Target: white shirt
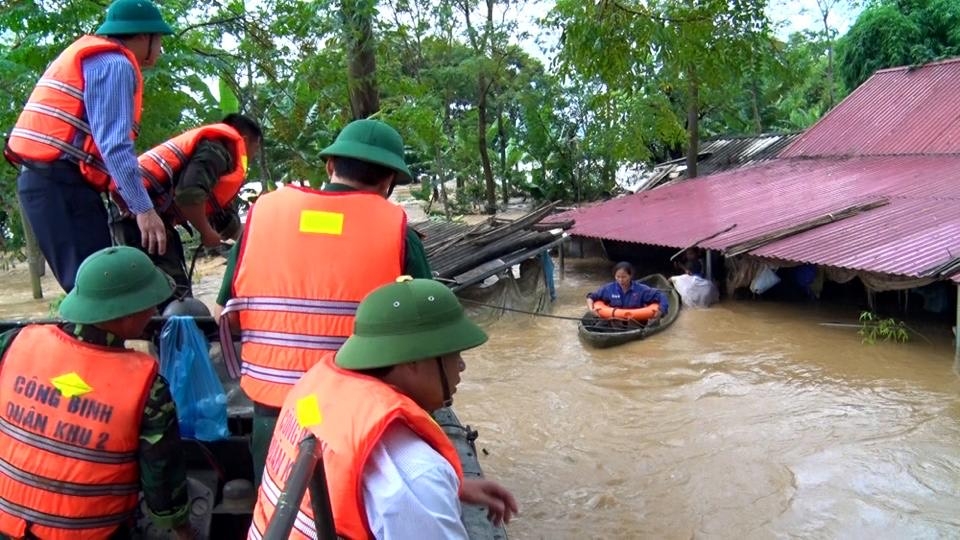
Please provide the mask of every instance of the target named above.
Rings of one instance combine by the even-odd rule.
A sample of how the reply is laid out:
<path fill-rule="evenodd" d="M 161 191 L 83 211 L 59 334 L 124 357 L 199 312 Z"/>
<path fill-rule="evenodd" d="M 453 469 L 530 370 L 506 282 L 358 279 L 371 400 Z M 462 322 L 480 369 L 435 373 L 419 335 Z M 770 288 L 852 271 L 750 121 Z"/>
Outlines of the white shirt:
<path fill-rule="evenodd" d="M 363 472 L 362 484 L 364 504 L 370 529 L 378 540 L 405 540 L 413 538 L 420 540 L 469 539 L 462 521 L 456 472 L 450 463 L 406 426 L 400 423 L 393 423 L 372 451 Z"/>

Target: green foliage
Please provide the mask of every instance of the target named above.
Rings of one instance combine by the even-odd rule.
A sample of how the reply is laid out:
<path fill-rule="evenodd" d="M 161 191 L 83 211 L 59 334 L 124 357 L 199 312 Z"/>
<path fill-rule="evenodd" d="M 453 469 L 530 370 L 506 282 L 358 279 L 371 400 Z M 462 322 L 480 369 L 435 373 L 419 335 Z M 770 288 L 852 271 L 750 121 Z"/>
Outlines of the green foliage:
<path fill-rule="evenodd" d="M 863 311 L 859 317 L 860 327 L 858 333 L 861 337 L 863 343 L 872 345 L 878 342 L 885 342 L 904 343 L 910 340 L 910 334 L 904 322 L 891 318 L 882 318 L 870 311 Z"/>
<path fill-rule="evenodd" d="M 407 145 L 407 158 L 420 185 L 410 193 L 431 200 L 438 185 L 458 185 L 450 200 L 452 210 L 474 210 L 490 206 L 491 187 L 501 196 L 579 202 L 605 197 L 616 191 L 615 174 L 623 164 L 674 159 L 687 143 L 687 113 L 691 103 L 698 108 L 700 129 L 706 135 L 806 128 L 827 110 L 826 36 L 799 33 L 783 43 L 773 37 L 760 0 L 558 1 L 543 25 L 564 32 L 555 65 L 547 66 L 519 46 L 522 33 L 515 23 L 525 4 L 500 0 L 307 0 L 198 0 L 167 0 L 160 5 L 179 33 L 165 38 L 160 63 L 145 74 L 143 132 L 136 145 L 141 152 L 178 133 L 237 110 L 255 117 L 266 129 L 263 153 L 251 162 L 250 177 L 269 191 L 278 183 L 301 182 L 317 186 L 327 179 L 323 161 L 317 155 L 352 117 L 348 71 L 358 40 L 374 47 L 378 117 L 396 125 Z M 0 11 L 0 90 L 9 98 L 0 102 L 0 132 L 11 128 L 43 68 L 72 40 L 100 24 L 105 3 L 76 0 L 13 0 Z M 12 167 L 0 167 L 0 226 L 6 249 L 18 250 L 22 243 Z M 955 31 L 949 20 L 938 27 L 945 36 Z M 364 34 L 367 21 L 372 22 L 372 41 Z M 488 18 L 488 7 L 505 15 Z"/>
<path fill-rule="evenodd" d="M 860 85 L 877 70 L 897 66 L 921 64 L 942 58 L 960 54 L 960 3 L 955 0 L 879 0 L 869 5 L 860 15 L 844 37 L 839 41 L 837 50 L 840 72 L 847 87 L 853 89 Z"/>
<path fill-rule="evenodd" d="M 221 113 L 225 116 L 229 114 L 239 112 L 239 101 L 236 95 L 225 78 L 221 76 L 219 79 L 219 85 L 220 107 Z"/>

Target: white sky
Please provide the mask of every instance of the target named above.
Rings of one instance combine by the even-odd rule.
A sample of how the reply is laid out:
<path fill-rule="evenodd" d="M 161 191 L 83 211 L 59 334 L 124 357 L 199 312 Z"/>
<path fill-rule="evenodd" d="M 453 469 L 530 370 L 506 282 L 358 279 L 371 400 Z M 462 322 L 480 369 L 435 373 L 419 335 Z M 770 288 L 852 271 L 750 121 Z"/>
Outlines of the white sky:
<path fill-rule="evenodd" d="M 776 29 L 776 35 L 784 41 L 791 33 L 805 30 L 820 31 L 822 27 L 820 11 L 816 0 L 770 0 L 768 12 Z M 527 52 L 546 62 L 550 61 L 550 56 L 545 56 L 537 45 L 538 40 L 550 46 L 556 44 L 557 36 L 542 30 L 537 26 L 537 20 L 545 16 L 554 4 L 552 0 L 528 0 L 521 8 L 511 7 L 511 15 L 516 17 L 522 29 L 530 32 L 531 37 L 522 43 Z M 860 10 L 850 8 L 849 0 L 827 0 L 836 3 L 837 7 L 832 9 L 828 19 L 829 23 L 839 37 L 844 34 L 855 19 Z"/>

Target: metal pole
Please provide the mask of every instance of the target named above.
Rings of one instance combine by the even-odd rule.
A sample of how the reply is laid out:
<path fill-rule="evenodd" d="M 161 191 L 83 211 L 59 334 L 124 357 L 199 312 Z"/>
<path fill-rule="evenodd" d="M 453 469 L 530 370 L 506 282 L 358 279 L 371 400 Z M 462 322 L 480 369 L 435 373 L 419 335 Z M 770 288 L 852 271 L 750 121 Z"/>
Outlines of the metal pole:
<path fill-rule="evenodd" d="M 325 472 L 325 468 L 321 453 L 317 457 L 316 466 L 309 487 L 311 498 L 311 504 L 314 515 L 315 526 L 318 534 L 318 538 L 333 540 L 337 538 L 332 509 Z"/>
<path fill-rule="evenodd" d="M 300 509 L 300 505 L 309 485 L 312 499 L 319 498 L 323 501 L 312 501 L 318 540 L 336 540 L 336 535 L 326 487 L 325 474 L 320 463 L 322 458 L 317 452 L 318 441 L 313 435 L 309 435 L 298 445 L 298 453 L 284 490 L 280 495 L 273 515 L 263 536 L 263 540 L 288 540 Z M 317 485 L 319 475 L 323 476 L 323 487 Z M 317 475 L 318 464 L 321 472 Z M 315 495 L 314 491 L 322 492 Z M 322 507 L 318 513 L 318 506 Z M 326 507 L 322 508 L 324 502 Z"/>
<path fill-rule="evenodd" d="M 960 361 L 960 282 L 957 285 L 957 303 L 956 320 L 954 330 L 955 354 L 955 369 Z"/>

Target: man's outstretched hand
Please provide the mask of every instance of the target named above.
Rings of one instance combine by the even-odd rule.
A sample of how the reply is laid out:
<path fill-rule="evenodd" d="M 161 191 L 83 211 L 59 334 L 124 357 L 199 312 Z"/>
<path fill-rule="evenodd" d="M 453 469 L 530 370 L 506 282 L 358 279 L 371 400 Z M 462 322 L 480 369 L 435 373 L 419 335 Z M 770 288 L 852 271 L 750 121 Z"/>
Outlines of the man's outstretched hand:
<path fill-rule="evenodd" d="M 488 517 L 495 525 L 508 524 L 513 515 L 518 513 L 518 506 L 512 494 L 505 488 L 497 483 L 490 480 L 473 478 L 464 478 L 460 496 L 461 502 L 482 506 L 488 508 Z"/>

